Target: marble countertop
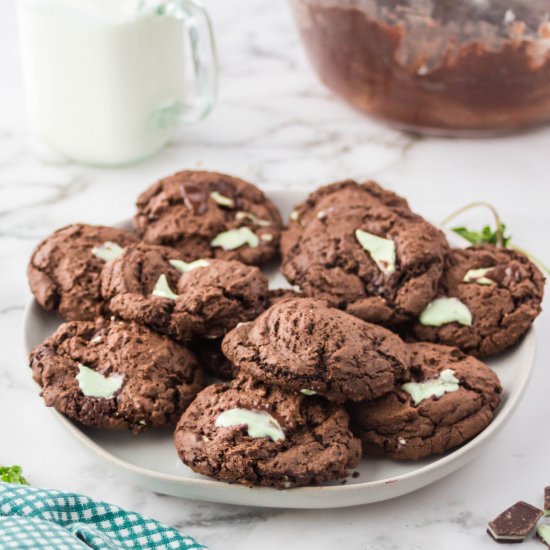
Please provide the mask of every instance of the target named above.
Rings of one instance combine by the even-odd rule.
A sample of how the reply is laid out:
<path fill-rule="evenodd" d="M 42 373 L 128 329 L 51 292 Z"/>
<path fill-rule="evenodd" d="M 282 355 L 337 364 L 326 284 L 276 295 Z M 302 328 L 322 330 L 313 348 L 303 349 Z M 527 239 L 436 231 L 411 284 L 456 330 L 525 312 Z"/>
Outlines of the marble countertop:
<path fill-rule="evenodd" d="M 487 200 L 496 205 L 517 243 L 543 259 L 550 260 L 550 193 L 548 189 L 550 129 L 501 139 L 459 140 L 412 137 L 365 119 L 330 94 L 318 81 L 308 65 L 297 38 L 287 2 L 267 0 L 206 0 L 218 37 L 221 68 L 221 95 L 219 105 L 206 121 L 182 132 L 166 150 L 148 162 L 121 169 L 99 169 L 45 160 L 34 150 L 28 135 L 24 113 L 15 21 L 15 0 L 0 1 L 0 358 L 0 464 L 21 463 L 33 484 L 81 492 L 152 515 L 191 534 L 213 549 L 242 550 L 286 548 L 406 550 L 497 548 L 485 533 L 486 522 L 518 499 L 540 504 L 543 486 L 550 484 L 548 461 L 550 453 L 548 391 L 550 387 L 550 317 L 546 312 L 536 321 L 539 343 L 537 365 L 529 390 L 513 418 L 480 457 L 447 479 L 411 495 L 383 503 L 340 510 L 308 511 L 245 508 L 181 500 L 156 494 L 130 485 L 95 463 L 45 410 L 30 379 L 22 346 L 23 309 L 29 298 L 25 274 L 26 262 L 35 243 L 53 230 L 70 222 L 114 223 L 131 215 L 136 194 L 157 178 L 183 168 L 195 167 L 224 171 L 252 180 L 267 190 L 275 188 L 312 187 L 342 178 L 372 178 L 408 197 L 414 208 L 436 222 L 453 208 L 474 200 Z M 480 212 L 469 219 L 478 225 L 487 220 Z M 541 548 L 540 543 L 530 539 L 523 548 Z"/>

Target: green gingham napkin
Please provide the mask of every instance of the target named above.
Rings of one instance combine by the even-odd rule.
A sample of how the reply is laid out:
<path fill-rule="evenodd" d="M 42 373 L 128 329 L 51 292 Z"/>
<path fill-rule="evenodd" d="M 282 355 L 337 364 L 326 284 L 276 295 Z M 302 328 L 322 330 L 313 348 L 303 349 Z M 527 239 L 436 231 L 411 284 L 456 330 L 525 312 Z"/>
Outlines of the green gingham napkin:
<path fill-rule="evenodd" d="M 91 548 L 95 550 L 107 550 L 123 548 L 165 550 L 199 550 L 205 548 L 193 539 L 184 535 L 178 531 L 154 520 L 104 502 L 96 501 L 88 497 L 76 494 L 5 483 L 0 483 L 0 549 L 67 550 L 83 550 Z"/>

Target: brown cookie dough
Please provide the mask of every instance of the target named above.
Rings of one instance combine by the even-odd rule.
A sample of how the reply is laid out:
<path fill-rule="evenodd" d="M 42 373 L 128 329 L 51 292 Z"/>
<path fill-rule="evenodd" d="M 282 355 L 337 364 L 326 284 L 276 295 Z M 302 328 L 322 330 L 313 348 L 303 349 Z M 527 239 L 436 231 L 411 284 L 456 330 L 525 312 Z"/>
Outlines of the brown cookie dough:
<path fill-rule="evenodd" d="M 395 390 L 376 400 L 350 404 L 353 431 L 362 439 L 364 455 L 369 456 L 382 455 L 396 459 L 415 460 L 444 452 L 469 440 L 486 428 L 493 419 L 494 409 L 498 406 L 502 389 L 497 376 L 492 370 L 480 361 L 455 348 L 429 343 L 410 344 L 412 354 L 411 383 L 421 383 L 438 379 L 443 371 L 450 369 L 458 384 L 455 391 L 447 391 L 454 387 L 452 382 L 440 397 L 429 396 L 430 390 L 424 390 L 423 400 L 416 404 L 412 394 L 404 390 L 401 384 Z"/>
<path fill-rule="evenodd" d="M 109 429 L 128 429 L 135 433 L 151 428 L 173 425 L 202 387 L 202 376 L 195 357 L 187 348 L 138 324 L 99 318 L 95 322 L 77 321 L 62 324 L 52 336 L 32 351 L 30 361 L 34 379 L 42 388 L 42 394 L 46 405 L 87 426 Z"/>
<path fill-rule="evenodd" d="M 243 373 L 267 383 L 280 386 L 287 390 L 306 394 L 317 393 L 334 402 L 342 402 L 348 399 L 356 401 L 375 398 L 392 390 L 397 382 L 408 375 L 409 353 L 406 345 L 399 337 L 383 327 L 370 324 L 339 310 L 327 307 L 325 302 L 303 298 L 284 300 L 274 305 L 254 321 L 239 326 L 227 334 L 222 343 L 223 352 Z"/>
<path fill-rule="evenodd" d="M 282 222 L 277 208 L 257 187 L 241 179 L 219 173 L 202 171 L 184 171 L 158 181 L 138 197 L 134 225 L 137 233 L 147 242 L 170 246 L 181 250 L 184 260 L 191 261 L 201 258 L 213 257 L 230 260 L 238 260 L 248 264 L 261 265 L 272 259 L 278 252 Z M 240 231 L 242 245 L 238 240 L 231 245 L 222 235 L 228 232 Z M 230 248 L 226 249 L 222 246 L 224 239 Z"/>
<path fill-rule="evenodd" d="M 210 339 L 194 339 L 190 345 L 190 349 L 194 352 L 198 359 L 201 366 L 205 372 L 215 377 L 225 381 L 232 380 L 238 374 L 238 368 L 229 361 L 223 354 L 221 348 L 222 338 Z"/>
<path fill-rule="evenodd" d="M 182 461 L 196 472 L 222 481 L 253 485 L 273 486 L 281 489 L 339 479 L 348 476 L 347 470 L 357 465 L 361 454 L 360 441 L 354 438 L 348 427 L 349 417 L 343 408 L 318 398 L 288 393 L 280 388 L 265 385 L 240 376 L 231 383 L 212 385 L 201 392 L 180 419 L 175 432 L 175 446 Z M 236 410 L 246 416 L 236 421 L 226 417 Z M 247 414 L 253 418 L 247 423 Z"/>
<path fill-rule="evenodd" d="M 33 252 L 27 271 L 30 288 L 38 303 L 48 311 L 58 311 L 63 318 L 69 320 L 92 320 L 103 312 L 103 302 L 100 292 L 100 273 L 106 261 L 93 254 L 94 248 L 100 247 L 108 242 L 116 243 L 123 248 L 130 244 L 137 242 L 137 238 L 125 230 L 109 227 L 78 224 L 74 224 L 58 230 L 41 242 Z"/>
<path fill-rule="evenodd" d="M 418 315 L 435 295 L 448 248 L 444 235 L 436 228 L 410 210 L 405 200 L 371 182 L 360 184 L 350 179 L 323 187 L 313 193 L 291 213 L 288 229 L 283 234 L 281 246 L 283 273 L 292 284 L 298 285 L 304 294 L 328 301 L 331 306 L 338 307 L 367 321 L 388 325 L 405 322 Z M 372 238 L 393 243 L 395 261 L 377 260 L 359 240 L 359 233 L 366 233 Z"/>
<path fill-rule="evenodd" d="M 426 326 L 419 320 L 412 326 L 411 333 L 416 339 L 457 346 L 467 353 L 481 357 L 496 354 L 514 345 L 527 331 L 540 312 L 544 289 L 544 278 L 540 271 L 524 254 L 512 249 L 504 249 L 489 245 L 480 245 L 462 249 L 453 249 L 449 256 L 439 290 L 440 296 L 456 298 L 466 306 L 471 314 L 471 326 L 453 322 L 437 326 Z M 465 282 L 464 278 L 471 278 L 471 282 Z M 485 269 L 484 271 L 469 271 Z"/>
<path fill-rule="evenodd" d="M 297 298 L 304 297 L 301 293 L 293 289 L 287 288 L 280 288 L 276 289 L 269 290 L 268 303 L 269 307 L 281 301 L 285 300 L 289 298 Z"/>
<path fill-rule="evenodd" d="M 181 255 L 176 249 L 143 243 L 126 248 L 123 255 L 104 267 L 102 281 L 102 292 L 111 311 L 122 318 L 144 324 L 157 331 L 171 336 L 179 341 L 187 341 L 194 337 L 220 337 L 240 322 L 254 319 L 265 309 L 268 293 L 268 282 L 258 268 L 230 260 L 208 259 L 206 264 L 183 273 L 171 264 L 171 260 L 180 260 Z M 153 295 L 153 291 L 162 276 L 166 277 L 167 289 L 175 295 L 171 298 Z"/>

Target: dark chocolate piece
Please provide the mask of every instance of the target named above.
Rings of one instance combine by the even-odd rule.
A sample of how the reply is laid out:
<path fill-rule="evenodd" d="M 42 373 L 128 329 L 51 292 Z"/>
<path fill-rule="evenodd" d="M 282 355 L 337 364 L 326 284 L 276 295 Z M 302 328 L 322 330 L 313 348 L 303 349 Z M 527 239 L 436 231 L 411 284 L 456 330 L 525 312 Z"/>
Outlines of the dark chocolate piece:
<path fill-rule="evenodd" d="M 239 194 L 233 186 L 224 180 L 220 180 L 210 183 L 210 192 L 217 192 L 221 195 L 230 199 L 233 203 L 232 207 L 226 206 L 226 208 L 237 209 L 241 209 L 242 203 Z"/>
<path fill-rule="evenodd" d="M 550 516 L 550 486 L 546 486 L 544 490 L 544 516 L 546 517 Z"/>
<path fill-rule="evenodd" d="M 543 514 L 541 510 L 523 501 L 519 501 L 496 517 L 493 521 L 489 522 L 487 531 L 492 538 L 498 542 L 522 542 L 531 532 Z"/>
<path fill-rule="evenodd" d="M 208 205 L 208 198 L 203 187 L 192 182 L 183 182 L 180 187 L 183 198 L 184 204 L 193 214 L 202 214 L 207 211 Z"/>
<path fill-rule="evenodd" d="M 508 286 L 512 283 L 519 283 L 522 279 L 522 275 L 521 270 L 517 263 L 511 263 L 507 265 L 498 265 L 493 269 L 486 274 L 486 277 L 494 281 L 498 284 L 504 286 Z"/>

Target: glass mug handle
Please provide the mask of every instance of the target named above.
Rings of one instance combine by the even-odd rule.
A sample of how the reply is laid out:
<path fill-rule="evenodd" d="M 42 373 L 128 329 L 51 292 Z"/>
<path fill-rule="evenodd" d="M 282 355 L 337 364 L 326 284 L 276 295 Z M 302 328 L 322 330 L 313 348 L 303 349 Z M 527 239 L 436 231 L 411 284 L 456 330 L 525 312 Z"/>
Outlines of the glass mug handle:
<path fill-rule="evenodd" d="M 202 7 L 192 0 L 165 0 L 157 10 L 157 15 L 172 17 L 181 21 L 184 26 L 188 36 L 191 49 L 191 55 L 195 84 L 194 100 L 190 103 L 179 103 L 161 109 L 159 120 L 160 125 L 164 127 L 174 125 L 178 126 L 196 122 L 206 117 L 216 103 L 218 87 L 218 72 L 216 48 L 212 25 L 207 12 Z"/>

